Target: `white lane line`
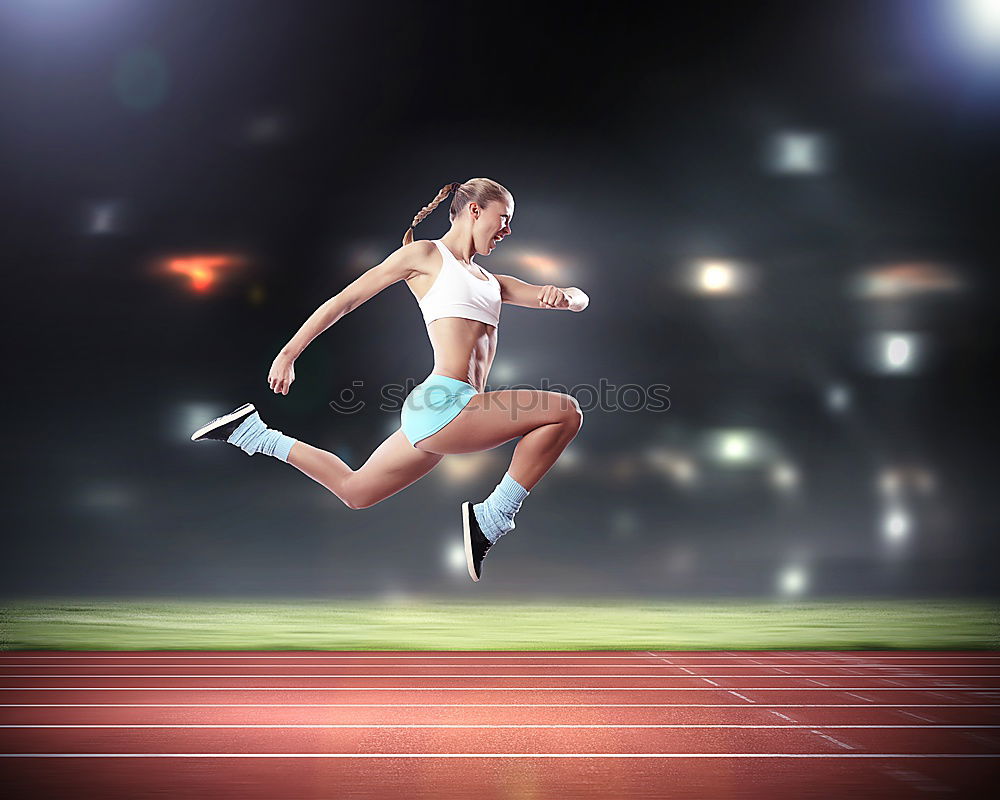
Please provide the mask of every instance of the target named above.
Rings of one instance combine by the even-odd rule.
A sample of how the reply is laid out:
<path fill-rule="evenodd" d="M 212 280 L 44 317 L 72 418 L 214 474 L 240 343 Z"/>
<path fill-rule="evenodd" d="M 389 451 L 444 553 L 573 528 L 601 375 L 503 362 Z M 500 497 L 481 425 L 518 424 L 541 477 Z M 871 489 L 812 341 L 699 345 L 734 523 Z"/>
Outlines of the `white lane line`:
<path fill-rule="evenodd" d="M 484 687 L 478 686 L 416 687 L 386 687 L 382 686 L 348 687 L 319 686 L 315 687 L 232 686 L 228 687 L 195 687 L 191 686 L 173 687 L 152 686 L 108 687 L 61 687 L 0 687 L 0 691 L 21 692 L 94 691 L 260 691 L 430 691 L 562 691 L 566 692 L 581 691 L 618 691 L 622 692 L 667 691 L 687 692 L 696 691 L 718 691 L 710 687 L 658 686 L 654 687 L 578 686 L 532 687 Z M 816 692 L 840 692 L 872 702 L 869 698 L 854 694 L 846 689 L 855 689 L 880 692 L 910 692 L 916 694 L 931 694 L 953 699 L 940 693 L 911 687 L 740 687 L 743 691 Z M 988 689 L 955 689 L 954 692 L 979 693 L 993 693 Z"/>
<path fill-rule="evenodd" d="M 646 675 L 642 674 L 538 673 L 489 674 L 481 672 L 460 673 L 265 673 L 188 673 L 166 674 L 133 673 L 83 674 L 70 673 L 58 674 L 12 674 L 0 675 L 0 679 L 32 679 L 41 680 L 75 678 L 96 679 L 145 678 L 167 679 L 182 678 L 432 678 L 494 678 L 501 679 L 524 678 L 556 678 L 565 679 L 588 678 L 624 678 L 657 679 L 667 677 L 686 678 L 681 676 Z M 692 677 L 705 678 L 778 679 L 783 676 L 712 674 L 705 677 L 683 667 L 678 667 Z M 964 684 L 943 684 L 939 681 L 926 688 L 943 689 L 967 689 L 996 690 L 1000 687 L 971 687 Z M 815 678 L 841 678 L 849 676 L 836 675 L 802 676 L 788 675 L 792 679 L 804 680 L 826 686 Z M 934 676 L 935 678 L 954 677 L 1000 678 L 1000 674 L 994 675 L 960 676 Z M 867 680 L 875 680 L 904 685 L 898 682 L 875 676 L 860 676 Z M 896 675 L 901 678 L 918 678 L 923 676 Z"/>
<path fill-rule="evenodd" d="M 825 684 L 812 678 L 807 678 L 806 680 L 810 681 L 818 686 L 826 688 L 830 688 Z"/>
<path fill-rule="evenodd" d="M 795 720 L 794 719 L 780 712 L 774 711 L 769 711 L 769 713 L 794 724 Z"/>
<path fill-rule="evenodd" d="M 850 692 L 844 692 L 850 696 L 855 697 L 862 700 L 871 703 L 875 703 L 871 698 L 866 697 Z M 883 689 L 883 691 L 895 691 L 897 690 L 891 689 Z"/>
<path fill-rule="evenodd" d="M 755 703 L 755 701 L 738 692 L 730 690 L 728 693 L 746 701 L 746 702 L 751 704 Z"/>
<path fill-rule="evenodd" d="M 445 664 L 439 663 L 418 663 L 396 664 L 374 663 L 355 663 L 338 664 L 334 662 L 297 664 L 286 663 L 276 664 L 236 663 L 228 662 L 224 664 L 128 663 L 68 664 L 18 663 L 0 663 L 0 669 L 28 668 L 53 669 L 77 668 L 94 669 L 136 667 L 149 668 L 176 668 L 185 666 L 209 668 L 238 667 L 268 667 L 291 668 L 323 667 L 336 668 L 375 667 L 393 668 L 414 667 L 434 667 L 480 669 L 487 667 L 516 668 L 539 666 L 551 666 L 546 664 L 512 663 Z M 800 669 L 811 668 L 835 668 L 855 674 L 857 669 L 896 670 L 922 668 L 999 669 L 1000 664 L 917 664 L 895 667 L 873 664 L 855 664 L 849 669 L 839 664 L 824 663 L 820 664 L 771 664 L 749 665 L 726 663 L 701 663 L 688 665 L 703 668 L 751 669 L 788 667 Z M 566 667 L 663 669 L 667 666 L 679 667 L 667 658 L 653 656 L 666 664 L 630 663 L 561 665 Z M 913 677 L 939 678 L 956 677 L 990 677 L 982 675 L 931 675 L 914 672 Z"/>
<path fill-rule="evenodd" d="M 504 655 L 498 654 L 478 655 L 434 654 L 412 655 L 389 655 L 375 654 L 347 655 L 340 651 L 331 651 L 327 654 L 283 655 L 256 655 L 246 651 L 238 655 L 208 655 L 204 654 L 176 655 L 132 655 L 119 652 L 107 655 L 9 655 L 0 657 L 5 659 L 28 658 L 47 660 L 62 659 L 158 659 L 165 660 L 188 659 L 305 659 L 339 658 L 352 659 L 512 659 L 636 659 L 631 655 L 536 655 L 532 653 L 524 655 Z M 1000 653 L 988 656 L 951 656 L 936 652 L 932 656 L 907 656 L 893 655 L 877 657 L 879 661 L 887 659 L 919 660 L 928 658 L 961 660 L 972 659 L 995 659 L 1000 667 Z M 710 653 L 702 655 L 688 656 L 677 655 L 671 651 L 662 651 L 658 653 L 647 651 L 657 657 L 667 657 L 680 660 L 705 659 L 731 659 L 746 660 L 746 655 L 715 655 Z M 758 659 L 818 658 L 818 656 L 802 656 L 792 652 L 771 656 L 756 655 Z M 872 661 L 871 657 L 862 660 Z"/>
<path fill-rule="evenodd" d="M 380 704 L 358 703 L 131 703 L 77 703 L 73 704 L 0 704 L 0 708 L 466 708 L 470 707 L 479 708 L 747 708 L 746 704 L 650 703 L 425 703 L 390 703 Z M 841 708 L 937 708 L 955 709 L 960 708 L 1000 708 L 999 704 L 772 704 L 759 703 L 754 706 L 761 709 L 776 708 L 816 708 L 820 709 Z"/>
<path fill-rule="evenodd" d="M 0 758 L 237 758 L 241 759 L 266 758 L 422 759 L 459 758 L 488 759 L 493 758 L 581 758 L 585 759 L 654 758 L 757 759 L 790 758 L 814 759 L 819 758 L 946 759 L 1000 759 L 1000 753 L 983 754 L 947 753 L 940 754 L 918 753 L 782 753 L 594 753 L 0 753 Z"/>
<path fill-rule="evenodd" d="M 911 717 L 917 719 L 930 723 L 937 724 L 936 721 L 928 717 L 918 714 L 905 711 L 899 711 L 900 714 L 906 715 Z"/>
<path fill-rule="evenodd" d="M 822 733 L 818 730 L 811 730 L 810 732 L 821 737 L 822 738 L 831 742 L 844 749 L 855 750 L 855 747 L 826 734 Z"/>
<path fill-rule="evenodd" d="M 719 684 L 714 681 L 713 681 L 708 678 L 704 678 L 700 678 L 713 686 L 718 687 L 719 687 Z"/>
<path fill-rule="evenodd" d="M 461 729 L 588 729 L 592 728 L 715 729 L 809 729 L 811 733 L 817 733 L 817 729 L 913 729 L 922 730 L 953 729 L 997 729 L 1000 725 L 897 725 L 851 724 L 816 725 L 799 724 L 779 725 L 751 724 L 622 724 L 609 723 L 593 724 L 425 724 L 416 723 L 342 724 L 287 724 L 200 723 L 196 724 L 1 724 L 0 729 L 224 729 L 420 729 L 426 728 Z M 993 746 L 997 742 L 979 737 Z M 790 720 L 791 718 L 778 714 L 782 718 Z"/>

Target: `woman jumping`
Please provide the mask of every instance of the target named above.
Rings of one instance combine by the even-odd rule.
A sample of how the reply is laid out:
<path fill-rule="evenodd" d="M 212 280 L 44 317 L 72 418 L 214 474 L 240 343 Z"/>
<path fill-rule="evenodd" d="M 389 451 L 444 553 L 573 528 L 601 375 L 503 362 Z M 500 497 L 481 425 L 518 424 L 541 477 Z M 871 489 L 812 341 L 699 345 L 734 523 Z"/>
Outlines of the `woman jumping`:
<path fill-rule="evenodd" d="M 268 428 L 250 403 L 210 422 L 192 434 L 191 440 L 222 440 L 237 446 L 249 454 L 262 453 L 284 460 L 327 488 L 351 509 L 366 509 L 412 484 L 436 466 L 444 455 L 486 451 L 519 437 L 507 474 L 482 503 L 463 502 L 461 508 L 466 558 L 472 581 L 480 580 L 483 558 L 499 537 L 515 528 L 514 517 L 526 497 L 574 438 L 582 425 L 582 413 L 575 398 L 567 394 L 523 389 L 485 392 L 486 380 L 496 353 L 498 324 L 502 302 L 530 308 L 584 310 L 590 299 L 580 289 L 533 285 L 507 275 L 494 276 L 472 261 L 473 255 L 488 256 L 509 233 L 515 203 L 509 191 L 491 179 L 477 178 L 447 186 L 414 218 L 402 241 L 404 245 L 318 308 L 274 359 L 268 378 L 269 388 L 286 396 L 294 379 L 294 361 L 314 338 L 390 285 L 405 280 L 421 309 L 435 356 L 431 374 L 406 397 L 401 414 L 401 425 L 373 453 L 360 469 L 353 470 L 337 456 Z M 413 229 L 453 191 L 449 214 L 452 228 L 440 240 L 413 240 Z"/>

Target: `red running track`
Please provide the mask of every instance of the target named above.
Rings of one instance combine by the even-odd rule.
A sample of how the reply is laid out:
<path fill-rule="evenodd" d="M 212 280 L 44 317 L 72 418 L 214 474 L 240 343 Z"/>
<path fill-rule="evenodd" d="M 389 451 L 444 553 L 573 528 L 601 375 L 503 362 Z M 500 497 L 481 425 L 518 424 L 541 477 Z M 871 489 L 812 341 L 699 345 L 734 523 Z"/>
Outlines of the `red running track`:
<path fill-rule="evenodd" d="M 59 797 L 87 794 L 104 797 L 318 798 L 339 797 L 476 798 L 616 797 L 863 797 L 984 796 L 1000 777 L 1000 652 L 898 652 L 471 652 L 63 653 L 18 651 L 0 654 L 0 765 L 4 788 L 18 797 Z"/>

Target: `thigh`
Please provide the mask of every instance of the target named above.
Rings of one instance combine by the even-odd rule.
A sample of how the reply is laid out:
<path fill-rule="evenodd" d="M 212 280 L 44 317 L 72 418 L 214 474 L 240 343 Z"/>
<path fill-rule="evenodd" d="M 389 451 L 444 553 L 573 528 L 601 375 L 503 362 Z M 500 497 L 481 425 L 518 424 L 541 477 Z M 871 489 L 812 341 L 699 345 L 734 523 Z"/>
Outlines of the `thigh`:
<path fill-rule="evenodd" d="M 408 486 L 429 472 L 440 462 L 442 455 L 418 450 L 414 448 L 406 438 L 401 430 L 395 430 L 371 455 L 365 463 L 349 477 L 351 495 L 376 502 L 389 496 Z"/>
<path fill-rule="evenodd" d="M 544 425 L 559 422 L 576 413 L 576 402 L 572 396 L 566 394 L 528 389 L 516 389 L 475 394 L 458 415 L 442 429 L 417 443 L 415 447 L 430 453 L 451 454 L 478 452 L 496 447 Z"/>

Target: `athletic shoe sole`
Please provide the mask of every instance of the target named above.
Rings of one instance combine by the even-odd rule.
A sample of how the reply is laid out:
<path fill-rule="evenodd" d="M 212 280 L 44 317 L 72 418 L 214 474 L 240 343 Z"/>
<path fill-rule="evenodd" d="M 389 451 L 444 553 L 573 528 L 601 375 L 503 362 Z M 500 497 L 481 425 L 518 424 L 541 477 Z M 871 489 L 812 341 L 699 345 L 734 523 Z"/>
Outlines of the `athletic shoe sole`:
<path fill-rule="evenodd" d="M 205 425 L 194 432 L 191 436 L 191 441 L 197 441 L 208 433 L 216 429 L 226 425 L 242 416 L 245 416 L 255 411 L 254 405 L 248 403 L 230 413 L 215 419 Z"/>
<path fill-rule="evenodd" d="M 473 581 L 480 581 L 475 572 L 472 548 L 470 524 L 470 515 L 474 513 L 470 501 L 465 501 L 462 505 L 463 528 L 464 538 L 464 545 L 468 571 Z"/>

